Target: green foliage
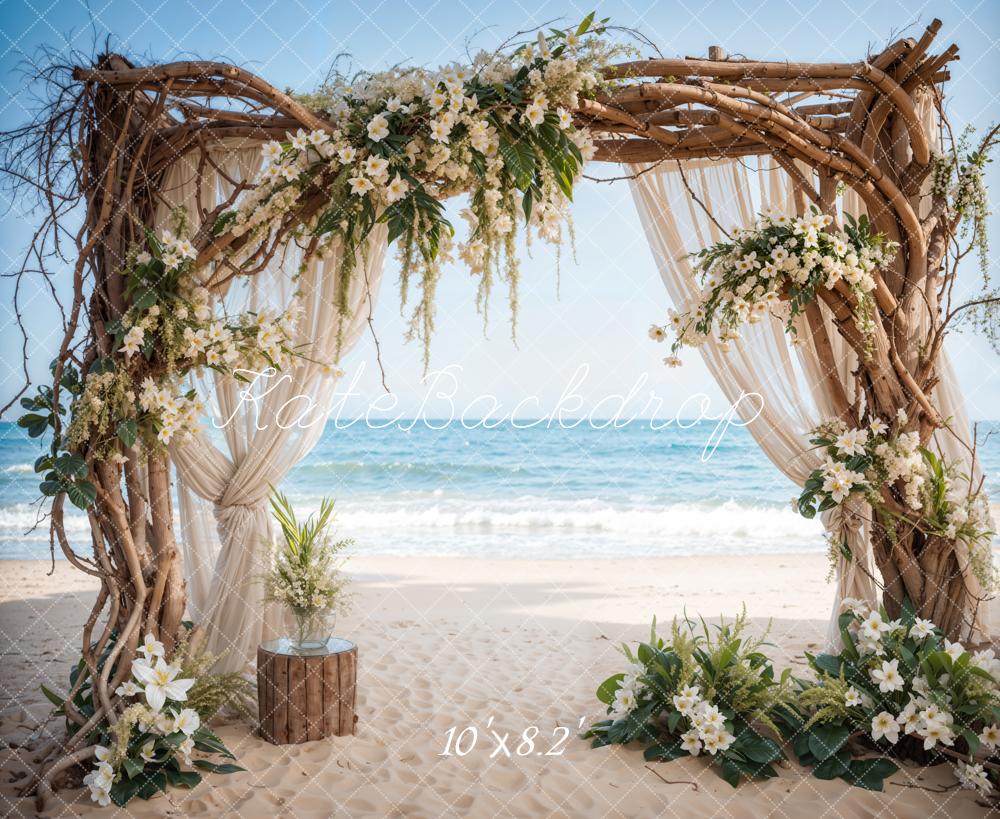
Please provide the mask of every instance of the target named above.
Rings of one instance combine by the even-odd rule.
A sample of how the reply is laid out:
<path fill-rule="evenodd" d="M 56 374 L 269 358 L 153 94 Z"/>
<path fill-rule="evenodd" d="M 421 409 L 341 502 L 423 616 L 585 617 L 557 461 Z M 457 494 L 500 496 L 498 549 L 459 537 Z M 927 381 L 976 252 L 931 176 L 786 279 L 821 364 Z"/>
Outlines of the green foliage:
<path fill-rule="evenodd" d="M 329 611 L 343 607 L 347 601 L 347 578 L 341 573 L 342 562 L 337 557 L 354 542 L 350 539 L 332 540 L 327 531 L 333 520 L 334 500 L 323 498 L 318 514 L 300 522 L 290 502 L 285 495 L 275 490 L 270 499 L 273 515 L 282 530 L 283 542 L 276 550 L 273 565 L 266 577 L 268 598 L 296 610 L 307 611 Z"/>
<path fill-rule="evenodd" d="M 611 676 L 598 687 L 597 698 L 607 706 L 611 718 L 596 722 L 585 734 L 595 747 L 639 741 L 645 746 L 644 757 L 647 761 L 664 761 L 705 753 L 723 779 L 735 787 L 742 779 L 762 779 L 777 776 L 772 764 L 785 757 L 775 740 L 794 700 L 789 673 L 778 677 L 763 649 L 764 639 L 747 637 L 745 612 L 734 621 L 711 626 L 686 619 L 672 622 L 670 643 L 657 636 L 655 619 L 648 642 L 641 643 L 634 652 L 627 644 L 621 648 L 630 665 L 629 671 Z"/>
<path fill-rule="evenodd" d="M 76 507 L 86 510 L 96 499 L 96 486 L 89 478 L 89 468 L 82 457 L 65 449 L 63 431 L 68 422 L 65 400 L 71 402 L 83 392 L 83 383 L 76 367 L 68 363 L 63 368 L 60 378 L 60 398 L 57 403 L 53 386 L 39 385 L 35 396 L 21 398 L 21 406 L 27 412 L 18 418 L 18 426 L 24 429 L 31 438 L 40 438 L 51 431 L 49 451 L 35 460 L 34 471 L 41 476 L 39 489 L 44 496 L 51 498 L 64 493 Z M 55 378 L 58 362 L 52 361 L 50 370 Z"/>
<path fill-rule="evenodd" d="M 905 600 L 899 620 L 889 621 L 884 610 L 872 612 L 856 601 L 847 600 L 839 622 L 843 647 L 838 654 L 805 655 L 816 676 L 815 681 L 799 680 L 797 707 L 804 721 L 799 725 L 787 724 L 785 732 L 801 764 L 811 767 L 817 779 L 841 778 L 853 785 L 882 791 L 884 779 L 899 768 L 890 757 L 907 757 L 919 749 L 927 756 L 945 761 L 953 751 L 968 757 L 980 750 L 980 733 L 994 725 L 1000 712 L 997 673 L 1000 667 L 991 650 L 972 654 L 959 644 L 945 640 L 931 622 L 917 617 L 910 602 Z M 882 758 L 869 758 L 872 752 L 882 753 Z"/>

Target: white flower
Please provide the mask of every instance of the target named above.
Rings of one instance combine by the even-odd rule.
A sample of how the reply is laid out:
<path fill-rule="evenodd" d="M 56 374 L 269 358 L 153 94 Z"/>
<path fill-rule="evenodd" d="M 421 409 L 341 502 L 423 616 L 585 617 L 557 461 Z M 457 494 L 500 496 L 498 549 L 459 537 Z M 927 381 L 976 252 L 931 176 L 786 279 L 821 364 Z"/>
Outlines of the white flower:
<path fill-rule="evenodd" d="M 435 119 L 430 124 L 430 135 L 433 140 L 440 143 L 447 143 L 449 139 L 450 129 L 441 119 Z"/>
<path fill-rule="evenodd" d="M 375 187 L 371 180 L 363 176 L 356 176 L 349 178 L 349 182 L 352 194 L 362 196 Z"/>
<path fill-rule="evenodd" d="M 904 683 L 903 679 L 898 670 L 898 659 L 888 661 L 883 661 L 880 669 L 872 669 L 869 673 L 872 680 L 879 685 L 879 690 L 883 693 L 902 690 Z"/>
<path fill-rule="evenodd" d="M 370 120 L 367 126 L 367 131 L 369 139 L 373 142 L 379 142 L 389 134 L 388 121 L 384 115 L 378 114 Z"/>
<path fill-rule="evenodd" d="M 861 633 L 873 639 L 879 639 L 883 633 L 887 633 L 892 630 L 892 626 L 883 620 L 879 611 L 873 611 L 860 624 Z"/>
<path fill-rule="evenodd" d="M 734 735 L 722 729 L 716 736 L 716 746 L 719 751 L 726 751 L 731 746 L 735 739 Z"/>
<path fill-rule="evenodd" d="M 860 706 L 862 703 L 861 694 L 851 685 L 845 693 L 844 702 L 847 707 L 851 707 Z"/>
<path fill-rule="evenodd" d="M 565 130 L 571 127 L 573 122 L 571 113 L 562 108 L 557 108 L 558 122 L 560 129 Z"/>
<path fill-rule="evenodd" d="M 663 362 L 667 367 L 676 368 L 682 366 L 682 360 L 677 355 L 671 355 L 663 358 Z"/>
<path fill-rule="evenodd" d="M 386 187 L 386 197 L 389 204 L 393 203 L 404 197 L 409 191 L 409 184 L 397 174 L 389 183 Z"/>
<path fill-rule="evenodd" d="M 545 111 L 544 106 L 534 103 L 533 103 L 525 109 L 523 119 L 533 126 L 537 126 L 544 121 Z"/>
<path fill-rule="evenodd" d="M 299 128 L 295 135 L 286 132 L 286 135 L 294 148 L 298 150 L 305 150 L 308 145 L 308 135 L 304 130 Z"/>
<path fill-rule="evenodd" d="M 698 728 L 702 735 L 713 734 L 717 733 L 724 729 L 725 722 L 724 718 L 717 707 L 706 702 L 703 702 L 698 713 Z"/>
<path fill-rule="evenodd" d="M 198 713 L 190 708 L 184 708 L 173 719 L 172 728 L 172 732 L 181 732 L 190 737 L 200 726 L 200 719 Z"/>
<path fill-rule="evenodd" d="M 1000 742 L 1000 728 L 995 723 L 985 727 L 979 735 L 980 742 L 984 745 L 991 749 L 995 749 Z"/>
<path fill-rule="evenodd" d="M 616 693 L 613 705 L 614 710 L 619 713 L 626 713 L 635 708 L 637 700 L 633 689 L 621 687 Z"/>
<path fill-rule="evenodd" d="M 946 638 L 944 642 L 944 650 L 953 661 L 957 660 L 961 655 L 965 653 L 965 648 L 960 642 L 952 642 Z"/>
<path fill-rule="evenodd" d="M 152 633 L 146 633 L 142 646 L 139 646 L 139 650 L 144 656 L 148 660 L 154 657 L 164 657 L 164 647 L 162 642 L 158 641 Z"/>
<path fill-rule="evenodd" d="M 162 708 L 166 700 L 183 701 L 187 699 L 187 692 L 194 684 L 194 679 L 176 679 L 180 669 L 173 665 L 169 665 L 160 657 L 154 667 L 138 660 L 133 663 L 133 673 L 137 680 L 143 684 L 145 696 L 148 704 L 153 710 L 158 711 Z"/>
<path fill-rule="evenodd" d="M 191 755 L 194 749 L 194 741 L 191 737 L 187 737 L 178 745 L 177 749 L 182 755 L 186 764 L 190 765 L 192 764 Z"/>
<path fill-rule="evenodd" d="M 145 265 L 149 264 L 152 260 L 151 254 L 147 251 L 142 251 L 136 255 L 136 262 L 140 265 Z"/>
<path fill-rule="evenodd" d="M 888 428 L 886 424 L 881 419 L 875 418 L 869 424 L 869 431 L 872 436 L 879 436 L 884 435 Z"/>
<path fill-rule="evenodd" d="M 693 756 L 698 756 L 702 748 L 702 744 L 697 730 L 691 729 L 681 735 L 681 748 L 689 753 Z"/>
<path fill-rule="evenodd" d="M 388 161 L 381 157 L 375 156 L 371 156 L 364 162 L 364 169 L 366 174 L 376 180 L 387 175 Z"/>
<path fill-rule="evenodd" d="M 663 342 L 666 338 L 666 332 L 664 327 L 653 324 L 648 330 L 648 334 L 651 339 L 658 342 Z"/>
<path fill-rule="evenodd" d="M 840 454 L 847 456 L 862 454 L 864 453 L 864 433 L 860 430 L 854 429 L 846 432 L 838 436 L 834 444 Z"/>
<path fill-rule="evenodd" d="M 110 749 L 101 745 L 96 745 L 95 748 L 94 757 L 100 762 L 107 762 L 110 757 Z"/>
<path fill-rule="evenodd" d="M 917 695 L 927 697 L 930 693 L 930 687 L 926 677 L 919 675 L 914 677 L 911 684 L 911 688 Z"/>
<path fill-rule="evenodd" d="M 348 145 L 339 149 L 337 153 L 338 158 L 342 164 L 350 164 L 356 159 L 357 155 L 356 149 Z"/>
<path fill-rule="evenodd" d="M 956 775 L 963 789 L 976 789 L 981 795 L 986 796 L 992 792 L 992 785 L 989 779 L 987 772 L 982 764 L 969 764 L 959 761 L 956 770 Z"/>
<path fill-rule="evenodd" d="M 922 640 L 929 636 L 933 633 L 934 625 L 930 620 L 917 617 L 910 629 L 909 636 L 915 640 Z"/>
<path fill-rule="evenodd" d="M 140 751 L 140 756 L 142 760 L 148 763 L 153 761 L 154 757 L 155 757 L 154 748 L 155 741 L 151 739 L 146 742 L 142 747 Z"/>
<path fill-rule="evenodd" d="M 896 744 L 899 737 L 899 725 L 896 718 L 890 713 L 886 711 L 882 711 L 872 719 L 871 726 L 871 735 L 873 740 L 877 741 L 884 738 L 892 744 Z"/>

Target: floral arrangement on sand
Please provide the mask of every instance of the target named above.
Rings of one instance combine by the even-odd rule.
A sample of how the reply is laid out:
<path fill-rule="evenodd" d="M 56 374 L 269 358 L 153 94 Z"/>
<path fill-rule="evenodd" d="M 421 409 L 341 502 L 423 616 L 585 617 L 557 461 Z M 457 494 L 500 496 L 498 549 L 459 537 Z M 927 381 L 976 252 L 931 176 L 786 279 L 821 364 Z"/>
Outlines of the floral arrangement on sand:
<path fill-rule="evenodd" d="M 593 724 L 584 736 L 593 737 L 592 748 L 638 741 L 644 745 L 646 761 L 667 761 L 688 756 L 702 756 L 730 785 L 737 786 L 742 779 L 762 779 L 777 776 L 772 764 L 785 758 L 777 740 L 795 697 L 789 671 L 777 676 L 770 659 L 763 653 L 764 639 L 745 636 L 747 621 L 744 613 L 734 621 L 712 627 L 689 620 L 673 621 L 669 643 L 657 636 L 655 618 L 648 643 L 641 643 L 635 652 L 626 644 L 621 648 L 629 664 L 628 669 L 605 680 L 598 689 L 597 698 L 607 706 L 608 718 Z"/>
<path fill-rule="evenodd" d="M 827 779 L 838 777 L 869 788 L 882 780 L 875 773 L 886 775 L 897 767 L 885 757 L 878 768 L 856 756 L 877 751 L 888 757 L 921 755 L 927 764 L 946 760 L 954 765 L 961 786 L 976 789 L 983 797 L 993 794 L 1000 767 L 993 762 L 1000 741 L 1000 662 L 992 649 L 973 651 L 944 637 L 932 621 L 917 616 L 907 601 L 899 619 L 889 620 L 883 610 L 872 609 L 858 600 L 845 599 L 839 621 L 844 648 L 837 654 L 806 655 L 818 681 L 804 684 L 798 700 L 805 721 L 791 741 L 800 763 L 811 766 L 816 777 Z"/>
<path fill-rule="evenodd" d="M 189 641 L 175 648 L 173 662 L 167 662 L 164 644 L 147 632 L 130 666 L 130 674 L 115 688 L 114 695 L 122 700 L 121 716 L 112 724 L 105 720 L 89 729 L 81 729 L 67 718 L 67 729 L 70 737 L 79 730 L 89 730 L 88 740 L 94 744 L 93 768 L 83 779 L 92 800 L 102 806 L 113 804 L 121 807 L 135 797 L 148 799 L 171 786 L 191 788 L 202 782 L 202 772 L 231 773 L 244 770 L 231 762 L 215 762 L 204 756 L 236 759 L 206 722 L 223 708 L 250 713 L 251 684 L 238 673 L 211 674 L 209 669 L 218 658 L 197 653 Z M 91 684 L 76 685 L 84 663 L 82 658 L 69 677 L 73 699 L 69 702 L 43 686 L 43 693 L 56 707 L 56 713 L 66 714 L 69 708 L 85 714 L 94 712 L 94 692 Z M 97 661 L 98 672 L 115 659 L 117 641 L 110 640 Z"/>

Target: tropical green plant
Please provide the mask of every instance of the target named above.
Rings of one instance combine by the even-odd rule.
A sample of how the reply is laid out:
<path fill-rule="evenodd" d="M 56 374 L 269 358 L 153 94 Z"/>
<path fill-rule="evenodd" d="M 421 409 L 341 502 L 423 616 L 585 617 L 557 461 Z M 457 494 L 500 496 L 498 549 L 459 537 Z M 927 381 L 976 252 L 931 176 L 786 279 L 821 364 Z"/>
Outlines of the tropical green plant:
<path fill-rule="evenodd" d="M 283 541 L 275 548 L 273 565 L 266 577 L 268 599 L 295 609 L 310 611 L 332 611 L 343 607 L 347 601 L 346 588 L 348 579 L 340 572 L 344 561 L 338 556 L 354 542 L 349 539 L 333 540 L 327 531 L 332 522 L 335 502 L 331 499 L 323 499 L 317 514 L 311 515 L 304 521 L 299 520 L 289 499 L 282 493 L 275 490 L 270 499 L 272 512 L 282 531 Z"/>
<path fill-rule="evenodd" d="M 621 649 L 629 663 L 628 671 L 610 676 L 597 690 L 597 698 L 606 705 L 610 717 L 591 726 L 584 736 L 593 738 L 592 748 L 637 741 L 645 745 L 644 757 L 648 761 L 667 761 L 705 753 L 724 780 L 735 787 L 743 779 L 763 779 L 777 776 L 772 763 L 785 758 L 776 740 L 786 719 L 794 719 L 794 697 L 789 670 L 776 677 L 772 662 L 762 650 L 767 635 L 755 638 L 746 636 L 747 620 L 744 612 L 732 622 L 710 626 L 703 620 L 674 620 L 669 643 L 657 636 L 654 618 L 648 642 L 640 644 L 634 653 L 627 644 Z"/>
<path fill-rule="evenodd" d="M 212 675 L 207 670 L 216 659 L 189 648 L 187 641 L 176 649 L 172 663 L 166 663 L 164 645 L 148 633 L 131 665 L 131 675 L 114 691 L 124 706 L 118 721 L 101 720 L 90 729 L 85 741 L 94 747 L 95 767 L 83 778 L 93 800 L 104 807 L 113 803 L 122 807 L 134 797 L 148 799 L 171 786 L 192 788 L 202 780 L 201 772 L 231 773 L 244 770 L 233 763 L 191 758 L 195 751 L 231 760 L 236 759 L 218 736 L 205 723 L 223 706 L 245 708 L 250 684 L 236 673 Z M 93 687 L 87 679 L 78 685 L 87 663 L 82 657 L 69 673 L 69 695 L 62 697 L 43 685 L 42 692 L 55 705 L 54 713 L 66 715 L 67 734 L 72 736 L 80 730 L 78 723 L 67 716 L 70 709 L 87 719 L 95 714 Z M 95 662 L 99 674 L 112 659 L 118 634 L 112 633 Z"/>
<path fill-rule="evenodd" d="M 944 639 L 932 621 L 915 616 L 913 606 L 905 599 L 899 619 L 889 620 L 884 610 L 873 610 L 858 600 L 847 599 L 839 621 L 843 649 L 837 654 L 805 655 L 818 679 L 800 682 L 798 702 L 803 724 L 789 726 L 791 743 L 800 763 L 812 767 L 815 776 L 822 779 L 842 778 L 852 784 L 881 791 L 883 779 L 898 769 L 890 757 L 917 757 L 926 762 L 958 761 L 957 772 L 961 783 L 986 795 L 992 792 L 997 770 L 983 765 L 1000 745 L 1000 662 L 991 649 L 972 652 L 959 643 Z M 858 758 L 875 752 L 882 754 L 878 759 Z"/>

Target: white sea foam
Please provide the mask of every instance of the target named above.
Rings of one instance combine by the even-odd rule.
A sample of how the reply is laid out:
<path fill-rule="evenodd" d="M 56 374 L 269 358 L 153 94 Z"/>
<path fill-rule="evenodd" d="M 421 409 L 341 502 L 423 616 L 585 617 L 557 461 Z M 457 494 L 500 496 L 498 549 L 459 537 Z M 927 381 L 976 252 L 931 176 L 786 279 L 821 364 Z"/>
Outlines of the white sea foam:
<path fill-rule="evenodd" d="M 654 536 L 673 539 L 687 536 L 706 537 L 746 537 L 801 541 L 814 537 L 823 530 L 816 521 L 809 521 L 784 508 L 742 505 L 734 501 L 717 504 L 678 503 L 655 507 L 625 507 L 593 501 L 559 501 L 537 498 L 525 498 L 512 501 L 474 501 L 464 506 L 457 502 L 403 505 L 395 501 L 364 506 L 345 502 L 338 507 L 338 525 L 346 531 L 366 529 L 408 530 L 415 528 L 427 529 L 496 531 L 501 530 L 527 531 L 548 530 L 571 532 L 604 532 L 611 534 Z"/>

